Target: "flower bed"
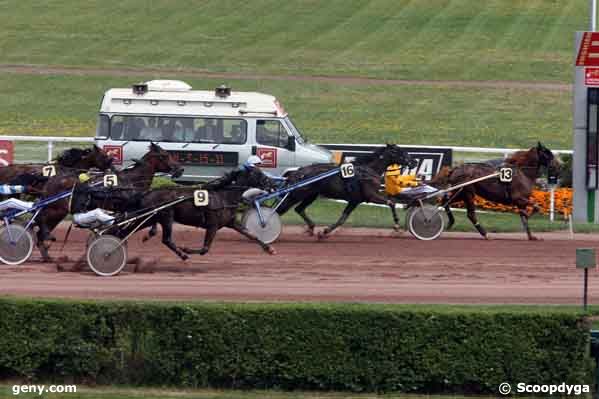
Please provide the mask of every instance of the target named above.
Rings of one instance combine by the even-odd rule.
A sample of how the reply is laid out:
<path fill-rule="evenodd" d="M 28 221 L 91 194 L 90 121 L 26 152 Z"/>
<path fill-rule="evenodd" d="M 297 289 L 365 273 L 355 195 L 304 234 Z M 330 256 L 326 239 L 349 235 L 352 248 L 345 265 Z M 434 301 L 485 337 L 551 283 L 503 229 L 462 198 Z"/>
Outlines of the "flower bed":
<path fill-rule="evenodd" d="M 570 214 L 572 210 L 573 188 L 559 188 L 555 190 L 555 212 L 565 216 Z M 538 205 L 542 214 L 549 214 L 550 208 L 550 191 L 534 190 L 533 191 L 530 199 Z M 507 212 L 512 212 L 517 213 L 518 211 L 516 207 L 504 205 L 488 201 L 476 195 L 475 200 L 476 207 L 483 209 Z M 462 202 L 451 205 L 455 207 L 464 207 Z"/>

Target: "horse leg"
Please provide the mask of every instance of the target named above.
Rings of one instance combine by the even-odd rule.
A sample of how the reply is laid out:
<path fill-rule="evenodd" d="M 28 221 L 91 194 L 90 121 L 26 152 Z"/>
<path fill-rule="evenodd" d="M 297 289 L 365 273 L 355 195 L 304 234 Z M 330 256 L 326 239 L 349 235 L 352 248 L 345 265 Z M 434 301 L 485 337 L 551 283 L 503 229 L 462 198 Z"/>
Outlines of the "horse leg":
<path fill-rule="evenodd" d="M 327 227 L 321 232 L 318 233 L 318 238 L 321 239 L 327 238 L 328 235 L 338 227 L 343 224 L 344 224 L 347 219 L 353 211 L 359 204 L 359 202 L 349 202 L 345 208 L 341 216 L 338 221 L 331 225 Z"/>
<path fill-rule="evenodd" d="M 162 230 L 162 243 L 166 246 L 184 261 L 188 259 L 188 257 L 182 250 L 177 247 L 172 238 L 172 227 L 173 223 L 172 219 L 168 219 L 160 222 Z M 156 224 L 152 225 L 152 229 L 156 229 Z"/>
<path fill-rule="evenodd" d="M 204 245 L 200 250 L 183 247 L 180 249 L 187 254 L 197 254 L 204 255 L 209 252 L 210 247 L 218 229 L 217 225 L 212 225 L 205 230 Z"/>
<path fill-rule="evenodd" d="M 52 260 L 49 254 L 48 250 L 50 246 L 46 241 L 56 241 L 56 239 L 50 234 L 62 219 L 61 217 L 60 219 L 46 220 L 48 219 L 38 221 L 37 242 L 36 244 L 42 257 L 42 262 L 51 262 Z"/>
<path fill-rule="evenodd" d="M 235 220 L 227 226 L 233 229 L 249 239 L 258 243 L 264 251 L 272 255 L 276 255 L 276 251 L 270 245 L 265 243 L 260 240 L 255 236 L 248 231 L 245 227 Z"/>
<path fill-rule="evenodd" d="M 396 232 L 401 230 L 399 223 L 399 219 L 397 215 L 396 208 L 396 202 L 388 197 L 375 191 L 371 191 L 366 197 L 365 202 L 369 202 L 389 206 L 394 222 L 394 226 L 393 228 Z"/>
<path fill-rule="evenodd" d="M 529 217 L 530 217 L 539 210 L 538 206 L 535 204 L 527 201 L 527 204 L 522 204 L 518 206 L 522 225 L 524 230 L 527 234 L 528 240 L 535 241 L 539 239 L 535 236 L 533 236 L 530 230 L 528 222 Z M 526 209 L 527 205 L 533 205 L 533 210 L 529 215 Z"/>
<path fill-rule="evenodd" d="M 149 240 L 157 234 L 157 223 L 153 224 L 148 232 L 149 233 L 142 238 L 142 242 L 145 242 Z M 163 244 L 164 242 L 164 231 L 163 233 Z"/>
<path fill-rule="evenodd" d="M 306 229 L 306 233 L 313 237 L 314 233 L 315 224 L 308 216 L 305 212 L 306 208 L 310 206 L 318 197 L 318 193 L 315 193 L 302 201 L 295 209 L 296 213 L 301 216 L 307 225 Z"/>
<path fill-rule="evenodd" d="M 451 203 L 454 201 L 447 195 L 445 195 L 443 200 L 444 202 L 444 208 L 448 218 L 448 224 L 446 229 L 451 231 L 451 229 L 455 223 L 455 218 L 451 210 Z"/>
<path fill-rule="evenodd" d="M 480 234 L 487 240 L 489 239 L 488 234 L 482 225 L 478 221 L 475 213 L 474 194 L 468 194 L 464 196 L 464 202 L 466 206 L 467 210 L 467 215 L 469 219 Z"/>

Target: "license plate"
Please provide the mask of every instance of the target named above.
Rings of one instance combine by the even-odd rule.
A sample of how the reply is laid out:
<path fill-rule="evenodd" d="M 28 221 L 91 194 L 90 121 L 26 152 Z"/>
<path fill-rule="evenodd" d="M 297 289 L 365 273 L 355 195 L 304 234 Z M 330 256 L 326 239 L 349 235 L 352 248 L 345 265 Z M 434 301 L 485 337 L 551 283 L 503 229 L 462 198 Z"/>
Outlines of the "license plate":
<path fill-rule="evenodd" d="M 234 152 L 222 152 L 200 151 L 169 151 L 175 160 L 184 165 L 203 166 L 232 166 L 234 167 L 238 165 L 238 153 Z"/>

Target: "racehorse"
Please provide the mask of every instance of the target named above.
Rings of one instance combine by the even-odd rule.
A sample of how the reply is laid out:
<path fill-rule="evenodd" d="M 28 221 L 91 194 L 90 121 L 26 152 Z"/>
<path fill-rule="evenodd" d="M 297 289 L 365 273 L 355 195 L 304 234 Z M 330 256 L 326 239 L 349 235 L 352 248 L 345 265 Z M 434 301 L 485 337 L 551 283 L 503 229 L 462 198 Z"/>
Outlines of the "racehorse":
<path fill-rule="evenodd" d="M 83 149 L 73 148 L 66 150 L 60 155 L 56 159 L 53 163 L 41 164 L 14 164 L 0 168 L 0 184 L 5 184 L 22 174 L 27 174 L 42 175 L 42 170 L 45 166 L 54 165 L 56 174 L 70 173 L 76 171 L 86 171 L 93 168 L 97 168 L 101 170 L 105 170 L 111 167 L 113 159 L 100 148 L 94 145 L 90 148 Z"/>
<path fill-rule="evenodd" d="M 250 188 L 257 188 L 263 190 L 274 188 L 272 181 L 257 168 L 234 171 L 222 178 L 206 184 L 201 188 L 208 191 L 209 198 L 206 206 L 198 207 L 194 205 L 194 192 L 198 187 L 180 187 L 157 189 L 143 193 L 132 191 L 128 193 L 113 193 L 109 190 L 91 188 L 86 190 L 76 187 L 72 205 L 74 213 L 99 208 L 124 212 L 141 209 L 143 210 L 155 208 L 184 196 L 183 201 L 161 211 L 144 223 L 140 229 L 152 226 L 148 234 L 142 241 L 146 241 L 156 234 L 156 224 L 160 224 L 162 229 L 162 243 L 184 260 L 188 258 L 187 254 L 198 254 L 203 255 L 208 253 L 217 231 L 225 226 L 233 229 L 261 246 L 264 251 L 272 254 L 276 253 L 272 247 L 262 242 L 246 230 L 236 219 L 236 214 L 242 202 L 242 195 Z M 172 228 L 173 222 L 191 226 L 200 227 L 206 230 L 203 247 L 199 249 L 181 248 L 177 247 L 172 238 Z M 108 232 L 123 237 L 130 233 L 135 226 L 125 229 Z M 129 201 L 124 199 L 128 197 Z"/>
<path fill-rule="evenodd" d="M 404 165 L 412 168 L 416 166 L 416 161 L 412 160 L 410 156 L 396 145 L 388 144 L 365 157 L 360 158 L 354 162 L 355 174 L 353 178 L 344 179 L 338 174 L 318 181 L 290 192 L 288 196 L 277 209 L 278 214 L 282 215 L 295 205 L 299 203 L 295 210 L 303 219 L 307 226 L 306 232 L 310 235 L 314 234 L 315 223 L 306 215 L 305 210 L 320 196 L 348 201 L 348 203 L 338 221 L 327 227 L 317 235 L 320 239 L 325 238 L 334 230 L 345 222 L 352 212 L 360 203 L 365 202 L 388 205 L 392 212 L 395 230 L 399 230 L 399 221 L 395 208 L 395 201 L 380 191 L 381 183 L 381 177 L 389 165 L 394 164 Z M 338 166 L 333 164 L 315 164 L 300 168 L 286 174 L 288 184 L 294 184 L 304 179 L 312 177 L 328 171 Z"/>
<path fill-rule="evenodd" d="M 175 177 L 181 176 L 183 169 L 180 164 L 166 151 L 152 142 L 149 151 L 141 159 L 135 161 L 135 165 L 129 168 L 115 173 L 117 177 L 117 184 L 142 191 L 146 190 L 150 187 L 154 174 L 159 172 L 168 173 Z M 56 202 L 45 208 L 38 216 L 37 223 L 39 228 L 37 234 L 37 245 L 44 260 L 49 262 L 48 247 L 44 241 L 56 241 L 50 234 L 54 229 L 69 213 L 69 199 L 65 199 Z M 49 196 L 73 189 L 79 178 L 77 172 L 65 175 L 53 177 L 47 182 L 44 188 L 45 194 Z"/>
<path fill-rule="evenodd" d="M 475 194 L 492 202 L 515 206 L 518 208 L 523 228 L 530 240 L 538 239 L 531 234 L 527 219 L 539 210 L 538 206 L 529 199 L 536 180 L 540 176 L 542 167 L 559 169 L 559 163 L 550 150 L 538 141 L 538 145 L 526 151 L 518 151 L 505 160 L 497 160 L 486 163 L 468 163 L 452 168 L 446 168 L 433 178 L 430 185 L 437 186 L 452 186 L 495 173 L 498 167 L 511 167 L 513 171 L 511 183 L 502 183 L 498 177 L 485 180 L 469 185 L 450 193 L 446 194 L 444 202 L 449 221 L 448 230 L 456 222 L 450 208 L 452 202 L 464 201 L 467 211 L 467 216 L 477 230 L 485 239 L 489 239 L 487 231 L 479 223 L 476 216 L 474 200 Z M 530 214 L 526 211 L 528 206 L 532 206 L 533 210 Z"/>

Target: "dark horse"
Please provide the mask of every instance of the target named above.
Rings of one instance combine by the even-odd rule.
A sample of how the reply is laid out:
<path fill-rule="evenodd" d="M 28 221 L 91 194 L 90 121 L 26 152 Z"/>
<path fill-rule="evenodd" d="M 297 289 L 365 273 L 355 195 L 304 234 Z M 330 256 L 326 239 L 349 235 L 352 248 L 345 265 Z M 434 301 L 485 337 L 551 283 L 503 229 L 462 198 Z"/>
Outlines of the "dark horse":
<path fill-rule="evenodd" d="M 124 212 L 156 208 L 164 204 L 179 198 L 185 198 L 182 202 L 160 211 L 153 217 L 144 223 L 141 228 L 152 227 L 148 234 L 143 240 L 147 240 L 156 234 L 155 224 L 160 224 L 162 229 L 162 243 L 184 260 L 188 258 L 186 254 L 198 254 L 203 255 L 207 253 L 218 230 L 224 227 L 231 228 L 259 244 L 263 250 L 271 254 L 275 253 L 273 248 L 259 240 L 245 229 L 236 219 L 236 214 L 242 202 L 242 195 L 248 188 L 269 189 L 274 187 L 272 181 L 258 169 L 254 168 L 249 170 L 236 170 L 223 177 L 203 186 L 202 189 L 208 190 L 209 196 L 208 205 L 200 207 L 195 206 L 193 198 L 194 192 L 199 187 L 175 187 L 152 190 L 143 193 L 134 190 L 128 193 L 98 188 L 83 189 L 78 186 L 75 191 L 73 202 L 73 211 L 77 212 L 99 208 Z M 172 228 L 173 222 L 191 226 L 200 227 L 206 230 L 203 247 L 199 249 L 178 248 L 172 238 Z M 127 229 L 109 231 L 109 233 L 123 237 L 130 233 L 133 226 Z"/>
<path fill-rule="evenodd" d="M 56 158 L 55 162 L 46 164 L 16 164 L 3 167 L 0 168 L 0 184 L 5 184 L 20 175 L 26 174 L 42 176 L 42 167 L 49 165 L 54 165 L 56 174 L 74 173 L 76 171 L 86 171 L 93 168 L 104 170 L 109 169 L 112 165 L 113 159 L 101 149 L 95 145 L 90 148 L 83 149 L 73 148 L 66 150 Z"/>
<path fill-rule="evenodd" d="M 394 164 L 406 165 L 411 168 L 415 166 L 415 161 L 405 152 L 395 145 L 387 144 L 366 157 L 360 158 L 354 162 L 355 174 L 353 178 L 344 179 L 339 174 L 313 183 L 304 187 L 292 191 L 276 210 L 281 215 L 287 212 L 290 208 L 299 203 L 295 210 L 306 222 L 308 234 L 313 235 L 315 226 L 314 222 L 305 213 L 306 208 L 310 205 L 320 196 L 336 199 L 346 200 L 348 203 L 338 221 L 324 229 L 324 231 L 318 234 L 319 238 L 324 238 L 339 226 L 343 224 L 358 205 L 363 202 L 367 202 L 388 205 L 391 210 L 395 224 L 394 229 L 399 230 L 399 222 L 395 208 L 395 202 L 380 190 L 381 186 L 381 177 L 389 165 Z M 292 184 L 328 171 L 338 166 L 331 164 L 315 164 L 300 168 L 287 174 L 288 184 Z"/>
<path fill-rule="evenodd" d="M 490 175 L 497 172 L 499 167 L 511 167 L 513 171 L 512 183 L 503 183 L 496 177 L 481 181 L 446 194 L 445 207 L 449 220 L 448 229 L 456 222 L 450 208 L 451 203 L 461 201 L 465 203 L 468 218 L 483 237 L 489 239 L 487 232 L 478 222 L 475 212 L 474 196 L 477 195 L 490 201 L 507 205 L 516 206 L 519 210 L 521 221 L 529 240 L 536 240 L 536 237 L 531 234 L 528 223 L 528 218 L 538 210 L 538 206 L 529 199 L 536 180 L 540 176 L 542 167 L 551 168 L 558 168 L 559 164 L 551 151 L 539 142 L 537 146 L 527 151 L 518 151 L 505 160 L 496 160 L 485 163 L 467 163 L 451 169 L 446 168 L 433 178 L 431 184 L 437 186 L 454 186 L 481 177 Z M 530 214 L 526 211 L 528 206 L 532 206 L 533 210 Z"/>
<path fill-rule="evenodd" d="M 152 143 L 148 152 L 131 167 L 116 173 L 119 185 L 133 188 L 142 191 L 146 190 L 150 187 L 154 174 L 158 172 L 170 173 L 175 177 L 182 175 L 183 168 L 169 153 L 157 145 Z M 49 261 L 48 248 L 44 241 L 55 241 L 51 234 L 54 229 L 69 213 L 69 199 L 64 199 L 51 204 L 42 211 L 38 217 L 37 223 L 39 227 L 37 235 L 37 245 L 45 261 Z M 73 189 L 79 178 L 77 172 L 51 178 L 44 187 L 45 195 L 49 196 Z"/>

